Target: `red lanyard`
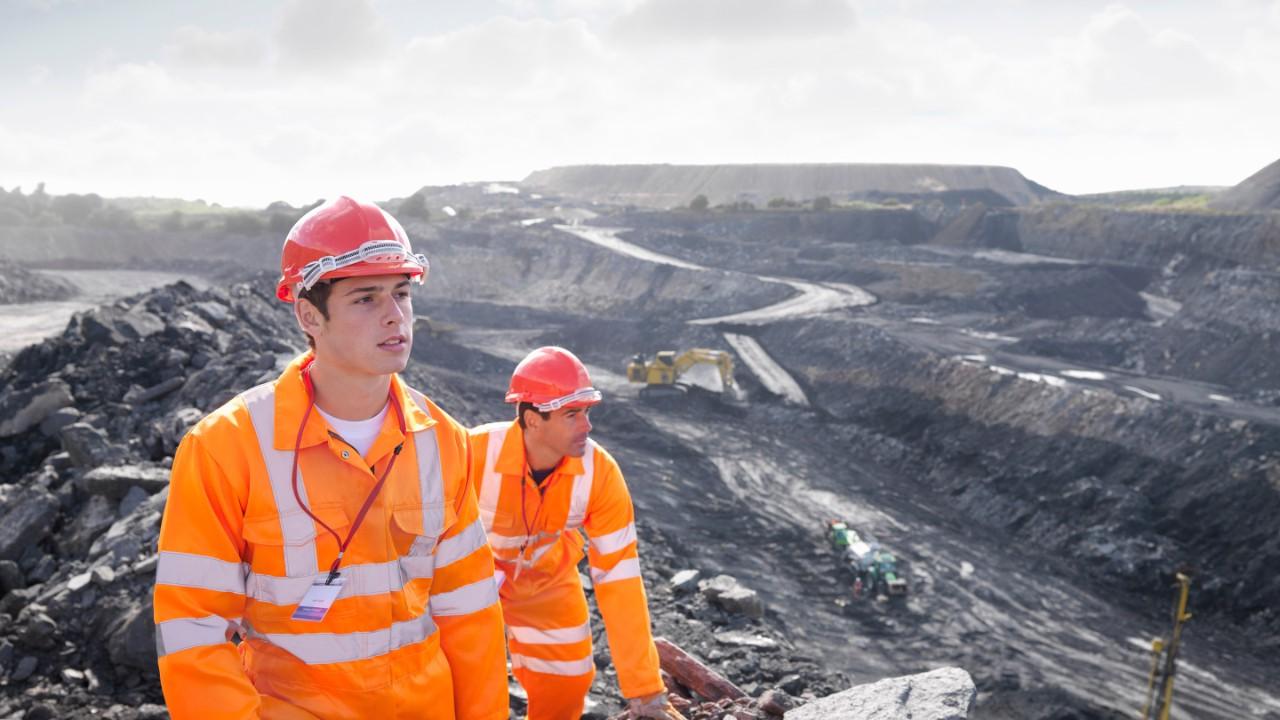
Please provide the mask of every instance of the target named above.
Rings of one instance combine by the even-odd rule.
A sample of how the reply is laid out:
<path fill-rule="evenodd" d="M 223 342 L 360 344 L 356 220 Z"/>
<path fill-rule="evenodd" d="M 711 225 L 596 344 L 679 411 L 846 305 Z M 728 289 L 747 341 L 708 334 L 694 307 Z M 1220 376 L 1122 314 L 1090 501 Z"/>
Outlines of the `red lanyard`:
<path fill-rule="evenodd" d="M 403 441 L 394 448 L 392 457 L 358 513 L 348 533 L 345 541 L 338 536 L 337 532 L 321 519 L 312 513 L 302 500 L 298 488 L 298 455 L 304 430 L 315 403 L 312 383 L 310 377 L 310 361 L 302 369 L 301 374 L 308 397 L 308 405 L 300 425 L 293 453 L 291 480 L 292 488 L 297 502 L 304 512 L 333 536 L 338 543 L 339 552 L 330 568 L 326 586 L 339 577 L 339 568 L 346 550 L 383 486 L 403 448 Z M 388 394 L 388 401 L 396 411 L 402 435 L 408 433 L 402 408 L 389 387 Z"/>

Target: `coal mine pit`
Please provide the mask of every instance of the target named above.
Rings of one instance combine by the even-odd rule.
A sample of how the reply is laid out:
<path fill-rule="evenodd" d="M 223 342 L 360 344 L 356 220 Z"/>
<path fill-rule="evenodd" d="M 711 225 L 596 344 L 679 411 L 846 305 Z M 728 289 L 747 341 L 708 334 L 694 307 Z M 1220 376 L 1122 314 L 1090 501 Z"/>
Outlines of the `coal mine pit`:
<path fill-rule="evenodd" d="M 1061 236 L 1065 210 L 953 207 L 754 212 L 641 210 L 519 197 L 471 217 L 404 222 L 417 247 L 432 259 L 431 279 L 415 293 L 415 342 L 406 377 L 464 424 L 509 418 L 502 394 L 515 361 L 540 344 L 563 344 L 584 359 L 606 400 L 593 413 L 594 437 L 619 460 L 636 503 L 642 560 L 655 631 L 743 689 L 736 717 L 764 717 L 862 684 L 945 668 L 966 670 L 977 689 L 972 718 L 1133 718 L 1147 689 L 1151 640 L 1168 632 L 1175 570 L 1192 574 L 1192 613 L 1181 648 L 1174 718 L 1280 718 L 1280 543 L 1272 529 L 1280 510 L 1280 382 L 1274 357 L 1276 243 L 1234 244 L 1218 253 L 1211 216 L 1193 243 L 1174 236 L 1126 255 L 1087 233 Z M 272 267 L 280 238 L 265 231 L 210 252 L 211 273 L 198 273 L 178 256 L 200 244 L 180 237 L 147 267 L 95 267 L 68 275 L 46 260 L 18 257 L 4 271 L 0 329 L 12 342 L 0 350 L 0 717 L 164 718 L 150 615 L 156 540 L 173 452 L 189 426 L 239 391 L 272 378 L 306 345 L 287 307 L 275 300 Z M 733 393 L 693 388 L 661 403 L 645 398 L 626 375 L 632 357 L 695 347 L 734 356 Z M 849 560 L 829 539 L 828 522 L 840 521 L 893 556 L 906 594 L 854 593 Z M 587 717 L 612 717 L 624 710 L 598 613 L 593 622 L 597 669 Z M 685 706 L 692 717 L 725 717 L 730 710 L 694 702 Z M 1102 233 L 1129 229 L 1124 219 L 1078 225 Z M 1223 220 L 1222 243 L 1238 236 L 1240 220 Z M 66 250 L 93 259 L 92 237 Z M 523 693 L 513 684 L 512 717 L 524 712 Z"/>

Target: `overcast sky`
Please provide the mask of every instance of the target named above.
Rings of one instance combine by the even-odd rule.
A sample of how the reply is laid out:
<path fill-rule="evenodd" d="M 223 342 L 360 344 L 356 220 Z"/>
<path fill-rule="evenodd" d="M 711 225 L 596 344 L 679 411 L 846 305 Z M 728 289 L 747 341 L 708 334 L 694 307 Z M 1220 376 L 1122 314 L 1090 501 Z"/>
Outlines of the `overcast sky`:
<path fill-rule="evenodd" d="M 378 199 L 407 195 L 421 185 L 521 178 L 534 169 L 580 163 L 921 162 L 1008 165 L 1052 189 L 1074 193 L 1187 184 L 1232 185 L 1280 156 L 1280 0 L 1049 3 L 1036 0 L 380 0 L 230 0 L 160 3 L 149 0 L 0 0 L 0 185 L 28 189 L 45 180 L 49 191 L 200 198 L 225 204 L 263 205 L 278 198 L 298 204 L 340 192 Z"/>

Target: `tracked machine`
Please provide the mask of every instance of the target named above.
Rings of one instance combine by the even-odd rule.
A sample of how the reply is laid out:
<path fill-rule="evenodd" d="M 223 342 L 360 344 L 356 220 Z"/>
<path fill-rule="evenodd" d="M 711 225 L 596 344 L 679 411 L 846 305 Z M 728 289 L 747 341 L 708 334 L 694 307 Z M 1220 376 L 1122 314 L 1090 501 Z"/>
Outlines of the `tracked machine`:
<path fill-rule="evenodd" d="M 632 383 L 643 383 L 639 397 L 644 401 L 658 402 L 682 399 L 692 388 L 735 401 L 737 393 L 733 377 L 733 359 L 729 352 L 700 348 L 680 352 L 672 351 L 660 351 L 648 360 L 641 354 L 634 355 L 627 368 L 627 378 Z"/>
<path fill-rule="evenodd" d="M 854 577 L 851 593 L 855 601 L 866 597 L 891 599 L 903 597 L 907 594 L 908 588 L 906 581 L 899 573 L 895 556 L 882 548 L 878 542 L 864 538 L 842 521 L 829 519 L 826 524 L 827 539 L 830 545 L 840 556 Z"/>

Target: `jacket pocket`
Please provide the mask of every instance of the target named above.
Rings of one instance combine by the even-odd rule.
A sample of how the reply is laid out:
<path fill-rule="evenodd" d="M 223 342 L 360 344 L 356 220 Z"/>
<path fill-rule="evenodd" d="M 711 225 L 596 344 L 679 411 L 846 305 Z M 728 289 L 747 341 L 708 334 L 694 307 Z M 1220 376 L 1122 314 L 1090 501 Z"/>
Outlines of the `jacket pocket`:
<path fill-rule="evenodd" d="M 243 535 L 247 559 L 255 573 L 293 577 L 307 577 L 327 571 L 338 551 L 339 541 L 334 535 L 344 539 L 350 528 L 350 520 L 340 503 L 312 506 L 311 513 L 333 530 L 332 534 L 301 510 L 285 516 L 271 515 L 245 518 Z"/>

